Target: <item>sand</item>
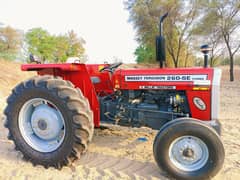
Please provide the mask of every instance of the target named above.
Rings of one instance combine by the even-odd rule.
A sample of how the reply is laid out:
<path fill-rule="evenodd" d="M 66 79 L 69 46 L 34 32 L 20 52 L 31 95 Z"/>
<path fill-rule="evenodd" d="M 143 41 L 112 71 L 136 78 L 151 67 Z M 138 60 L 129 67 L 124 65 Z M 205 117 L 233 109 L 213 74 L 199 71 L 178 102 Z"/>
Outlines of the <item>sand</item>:
<path fill-rule="evenodd" d="M 103 127 L 95 130 L 94 136 L 87 153 L 83 155 L 81 159 L 76 161 L 69 167 L 65 167 L 60 171 L 53 168 L 46 169 L 40 166 L 34 166 L 29 162 L 24 161 L 20 152 L 15 151 L 13 142 L 9 141 L 6 137 L 8 132 L 3 126 L 3 120 L 2 111 L 5 105 L 6 96 L 11 92 L 11 88 L 17 83 L 33 75 L 32 73 L 28 73 L 22 74 L 19 70 L 19 64 L 8 63 L 0 61 L 0 66 L 2 62 L 11 67 L 0 70 L 0 127 L 0 179 L 85 179 L 168 179 L 168 175 L 159 170 L 153 158 L 152 151 L 152 142 L 157 132 L 148 128 L 133 128 L 109 125 L 103 125 Z M 236 71 L 236 82 L 228 82 L 228 67 L 222 67 L 224 74 L 221 89 L 221 104 L 220 119 L 223 126 L 222 139 L 225 147 L 226 155 L 225 161 L 222 169 L 214 179 L 217 180 L 223 180 L 227 179 L 232 180 L 240 179 L 240 91 L 240 68 L 238 67 Z M 139 138 L 145 138 L 146 141 L 139 141 Z"/>

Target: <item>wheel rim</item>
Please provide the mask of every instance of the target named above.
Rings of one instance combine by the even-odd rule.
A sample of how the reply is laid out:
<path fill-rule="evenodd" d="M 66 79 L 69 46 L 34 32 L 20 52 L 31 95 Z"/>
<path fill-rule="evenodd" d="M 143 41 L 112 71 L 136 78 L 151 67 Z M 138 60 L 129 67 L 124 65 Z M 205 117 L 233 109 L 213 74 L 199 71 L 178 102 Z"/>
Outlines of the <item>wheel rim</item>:
<path fill-rule="evenodd" d="M 57 107 L 51 102 L 45 99 L 41 98 L 33 98 L 35 99 L 28 100 L 22 107 L 19 114 L 18 120 L 20 132 L 26 143 L 34 149 L 40 152 L 51 152 L 57 149 L 62 143 L 64 139 L 65 135 L 65 126 L 64 119 L 61 113 Z"/>
<path fill-rule="evenodd" d="M 169 148 L 169 157 L 171 162 L 179 169 L 185 171 L 195 171 L 201 169 L 207 162 L 209 156 L 209 152 L 207 146 L 200 138 L 193 136 L 183 136 L 174 140 L 171 144 Z"/>

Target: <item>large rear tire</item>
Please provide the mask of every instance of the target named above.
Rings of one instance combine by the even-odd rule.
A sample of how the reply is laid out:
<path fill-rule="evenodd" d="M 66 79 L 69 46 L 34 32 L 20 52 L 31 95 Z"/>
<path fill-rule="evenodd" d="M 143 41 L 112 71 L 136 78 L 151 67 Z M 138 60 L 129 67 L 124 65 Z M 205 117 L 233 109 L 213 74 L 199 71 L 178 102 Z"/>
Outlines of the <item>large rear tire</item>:
<path fill-rule="evenodd" d="M 224 148 L 219 136 L 215 131 L 215 130 L 199 121 L 188 118 L 184 119 L 172 121 L 163 126 L 155 138 L 153 146 L 153 151 L 155 159 L 159 167 L 175 178 L 178 179 L 207 179 L 212 177 L 216 175 L 223 165 L 225 153 L 224 152 Z"/>
<path fill-rule="evenodd" d="M 39 164 L 47 168 L 51 166 L 53 167 L 60 168 L 64 165 L 68 165 L 74 160 L 79 158 L 82 153 L 86 151 L 88 144 L 92 139 L 94 127 L 93 122 L 93 116 L 87 99 L 82 94 L 80 90 L 75 88 L 71 82 L 63 80 L 59 77 L 47 76 L 36 76 L 16 86 L 7 100 L 8 104 L 4 112 L 6 116 L 5 127 L 8 128 L 9 132 L 8 138 L 14 141 L 16 150 L 22 151 L 25 159 L 30 161 L 35 165 Z"/>

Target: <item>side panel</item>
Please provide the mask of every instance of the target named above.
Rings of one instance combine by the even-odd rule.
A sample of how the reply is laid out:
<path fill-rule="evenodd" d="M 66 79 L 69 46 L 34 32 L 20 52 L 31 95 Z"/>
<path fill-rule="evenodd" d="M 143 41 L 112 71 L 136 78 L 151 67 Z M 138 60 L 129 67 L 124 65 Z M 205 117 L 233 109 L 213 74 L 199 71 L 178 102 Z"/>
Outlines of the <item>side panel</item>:
<path fill-rule="evenodd" d="M 212 115 L 212 120 L 217 121 L 215 120 L 219 120 L 220 103 L 220 89 L 221 73 L 222 75 L 221 69 L 219 69 L 215 68 L 214 70 L 212 86 L 212 103 L 211 101 L 212 112 L 211 117 Z"/>
<path fill-rule="evenodd" d="M 209 91 L 186 91 L 188 101 L 190 109 L 191 115 L 194 119 L 195 118 L 202 120 L 210 120 L 211 118 L 211 92 Z M 198 108 L 194 102 L 194 98 L 198 98 L 204 102 L 205 106 L 206 107 L 202 109 Z M 204 107 L 203 103 L 202 105 L 201 103 L 202 107 Z"/>
<path fill-rule="evenodd" d="M 213 68 L 186 68 L 170 69 L 165 69 L 139 69 L 121 70 L 117 70 L 113 78 L 114 88 L 118 89 L 141 90 L 147 90 L 145 89 L 164 91 L 168 90 L 185 91 L 188 101 L 191 114 L 191 117 L 207 121 L 211 120 L 211 112 L 212 108 L 211 103 L 211 96 L 213 77 Z"/>

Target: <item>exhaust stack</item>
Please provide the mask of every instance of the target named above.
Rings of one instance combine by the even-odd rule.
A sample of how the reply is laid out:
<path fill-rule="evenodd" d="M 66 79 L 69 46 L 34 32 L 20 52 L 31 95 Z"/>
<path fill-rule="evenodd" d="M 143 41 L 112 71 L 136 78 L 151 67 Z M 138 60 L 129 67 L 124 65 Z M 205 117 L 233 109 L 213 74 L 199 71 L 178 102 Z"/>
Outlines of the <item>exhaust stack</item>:
<path fill-rule="evenodd" d="M 162 16 L 160 17 L 159 30 L 159 34 L 160 32 L 159 36 L 156 37 L 156 60 L 160 62 L 160 68 L 164 67 L 163 66 L 163 62 L 164 63 L 166 59 L 165 46 L 165 39 L 163 35 L 163 23 L 164 19 L 168 16 L 168 12 L 166 13 Z"/>

